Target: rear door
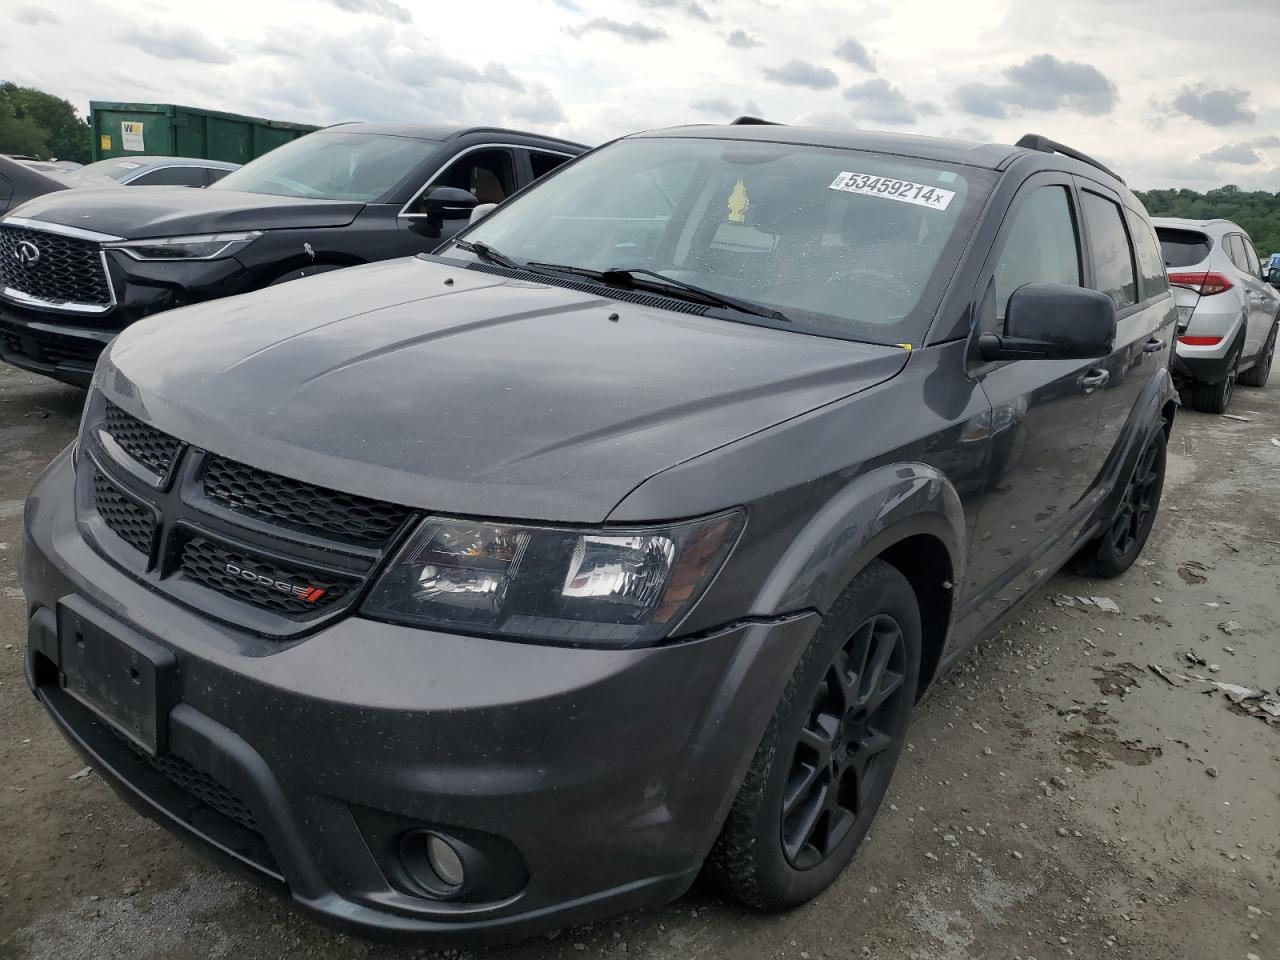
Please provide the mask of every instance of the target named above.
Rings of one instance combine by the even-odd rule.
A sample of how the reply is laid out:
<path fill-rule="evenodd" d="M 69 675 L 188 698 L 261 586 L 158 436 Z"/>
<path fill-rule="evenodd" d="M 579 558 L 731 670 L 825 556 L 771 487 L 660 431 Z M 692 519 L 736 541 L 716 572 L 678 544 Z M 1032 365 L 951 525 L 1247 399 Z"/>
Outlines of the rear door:
<path fill-rule="evenodd" d="M 976 369 L 993 409 L 986 496 L 980 511 L 971 552 L 966 592 L 991 603 L 993 594 L 1033 566 L 1054 566 L 1052 551 L 1070 539 L 1063 537 L 1090 506 L 1085 503 L 1100 466 L 1094 442 L 1106 379 L 1105 360 L 1036 360 L 1005 361 Z M 1039 173 L 1022 185 L 1003 221 L 998 238 L 980 275 L 976 299 L 980 306 L 976 332 L 1002 332 L 1009 294 L 1025 283 L 1036 282 L 1080 286 L 1086 282 L 1086 254 L 1075 187 L 1068 174 Z"/>
<path fill-rule="evenodd" d="M 536 181 L 542 178 L 573 158 L 571 155 L 544 149 L 531 147 L 524 151 L 528 165 L 526 184 Z"/>
<path fill-rule="evenodd" d="M 1109 377 L 1101 394 L 1101 415 L 1098 423 L 1096 459 L 1103 463 L 1117 446 L 1146 386 L 1169 361 L 1169 352 L 1177 314 L 1167 289 L 1164 271 L 1141 281 L 1131 228 L 1132 219 L 1127 217 L 1120 197 L 1108 188 L 1090 180 L 1080 179 L 1079 186 L 1090 255 L 1091 286 L 1113 298 L 1117 312 L 1117 331 L 1113 353 L 1102 363 Z"/>
<path fill-rule="evenodd" d="M 1243 353 L 1244 357 L 1254 357 L 1262 350 L 1276 317 L 1280 298 L 1272 287 L 1262 279 L 1262 266 L 1248 235 L 1240 234 L 1238 238 L 1247 263 L 1247 275 L 1244 280 L 1248 300 L 1249 316 L 1245 347 Z"/>

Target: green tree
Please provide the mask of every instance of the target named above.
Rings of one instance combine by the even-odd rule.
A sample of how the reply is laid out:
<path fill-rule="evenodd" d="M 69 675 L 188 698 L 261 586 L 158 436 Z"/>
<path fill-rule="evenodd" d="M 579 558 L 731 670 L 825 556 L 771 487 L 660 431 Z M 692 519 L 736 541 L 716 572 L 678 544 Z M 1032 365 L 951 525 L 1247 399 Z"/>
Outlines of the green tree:
<path fill-rule="evenodd" d="M 1280 252 L 1280 193 L 1241 190 L 1237 185 L 1227 185 L 1202 193 L 1186 189 L 1160 189 L 1136 193 L 1153 217 L 1176 217 L 1197 220 L 1224 218 L 1235 222 L 1249 234 L 1260 257 L 1265 259 L 1273 253 Z"/>
<path fill-rule="evenodd" d="M 33 88 L 19 86 L 11 82 L 2 82 L 0 86 L 0 113 L 6 104 L 9 112 L 22 127 L 33 126 L 43 134 L 44 144 L 35 150 L 8 147 L 4 138 L 0 135 L 0 152 L 35 153 L 45 157 L 73 160 L 87 164 L 91 158 L 91 137 L 88 123 L 78 116 L 74 107 L 69 101 Z"/>
<path fill-rule="evenodd" d="M 0 154 L 10 154 L 36 156 L 44 156 L 47 145 L 47 138 L 44 131 L 29 117 L 17 117 L 12 108 L 6 101 L 0 98 Z"/>

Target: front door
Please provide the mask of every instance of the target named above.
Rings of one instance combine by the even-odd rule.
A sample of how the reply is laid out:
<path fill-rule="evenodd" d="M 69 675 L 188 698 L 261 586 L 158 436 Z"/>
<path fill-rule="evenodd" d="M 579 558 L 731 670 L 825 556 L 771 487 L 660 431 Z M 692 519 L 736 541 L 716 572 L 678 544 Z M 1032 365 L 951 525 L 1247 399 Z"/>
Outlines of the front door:
<path fill-rule="evenodd" d="M 434 187 L 450 187 L 467 191 L 475 197 L 478 204 L 500 203 L 518 189 L 514 150 L 501 146 L 483 146 L 465 150 L 434 176 L 405 208 L 400 217 L 402 226 L 414 239 L 414 246 L 422 252 L 431 252 L 468 225 L 470 215 L 444 216 L 432 209 L 428 196 Z"/>

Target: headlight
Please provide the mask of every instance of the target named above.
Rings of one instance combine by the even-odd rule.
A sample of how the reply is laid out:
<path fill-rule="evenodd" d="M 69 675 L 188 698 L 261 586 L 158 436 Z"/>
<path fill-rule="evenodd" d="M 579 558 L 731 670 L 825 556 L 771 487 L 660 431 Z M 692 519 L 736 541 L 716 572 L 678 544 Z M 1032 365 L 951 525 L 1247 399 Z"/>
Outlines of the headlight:
<path fill-rule="evenodd" d="M 139 260 L 215 260 L 232 256 L 261 235 L 261 231 L 152 239 L 106 244 L 106 249 L 119 249 Z"/>
<path fill-rule="evenodd" d="M 735 512 L 689 523 L 652 528 L 575 530 L 511 525 L 481 521 L 427 518 L 397 555 L 365 601 L 362 612 L 370 617 L 418 626 L 571 645 L 625 647 L 652 642 L 668 634 L 691 607 L 722 566 L 743 525 L 743 514 Z"/>

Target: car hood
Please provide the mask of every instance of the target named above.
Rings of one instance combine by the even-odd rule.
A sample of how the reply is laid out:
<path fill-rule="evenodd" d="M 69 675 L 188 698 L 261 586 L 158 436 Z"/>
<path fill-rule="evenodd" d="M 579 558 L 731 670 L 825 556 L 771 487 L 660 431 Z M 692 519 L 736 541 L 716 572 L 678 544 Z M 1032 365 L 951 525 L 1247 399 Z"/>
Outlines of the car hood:
<path fill-rule="evenodd" d="M 363 208 L 362 203 L 294 198 L 214 189 L 133 186 L 125 190 L 114 188 L 68 190 L 38 197 L 11 211 L 10 215 L 93 231 L 127 239 L 134 239 L 249 230 L 338 227 L 350 224 Z"/>
<path fill-rule="evenodd" d="M 344 270 L 147 318 L 122 332 L 98 369 L 95 383 L 119 405 L 169 433 L 252 466 L 352 493 L 440 512 L 554 521 L 602 522 L 630 489 L 662 470 L 890 378 L 902 369 L 910 354 L 901 348 L 845 342 L 612 300 L 578 289 L 501 277 L 456 263 L 413 257 Z"/>

